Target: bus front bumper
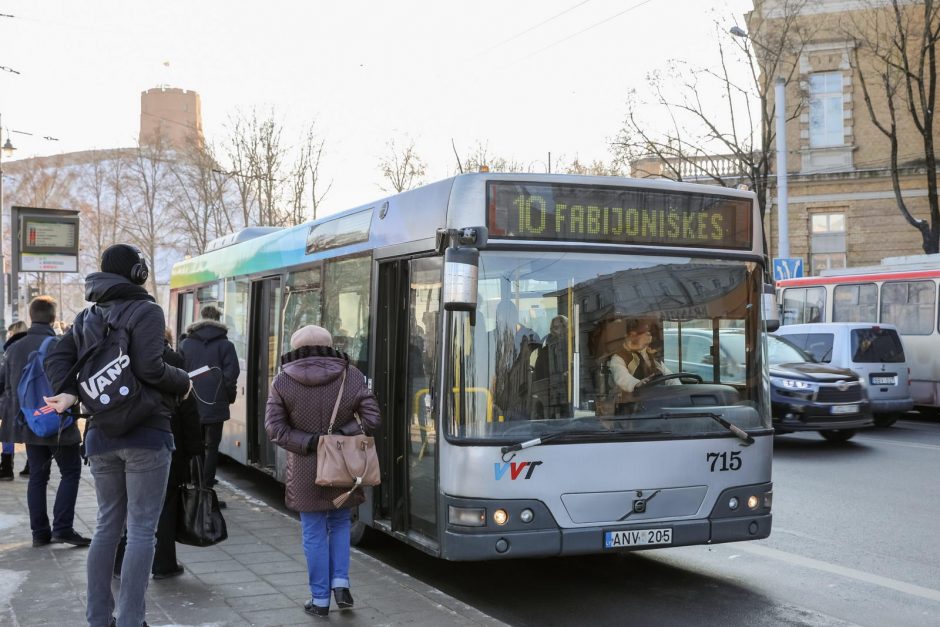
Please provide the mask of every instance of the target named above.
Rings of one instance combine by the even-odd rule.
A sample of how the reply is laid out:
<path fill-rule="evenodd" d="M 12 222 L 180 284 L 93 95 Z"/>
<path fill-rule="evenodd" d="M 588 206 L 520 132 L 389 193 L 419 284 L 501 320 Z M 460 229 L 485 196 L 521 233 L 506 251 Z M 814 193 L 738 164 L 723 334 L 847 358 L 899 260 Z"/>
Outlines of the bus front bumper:
<path fill-rule="evenodd" d="M 707 519 L 661 521 L 643 520 L 628 524 L 619 522 L 580 528 L 559 528 L 547 508 L 540 501 L 518 501 L 507 507 L 506 501 L 500 504 L 511 511 L 520 507 L 531 508 L 543 523 L 542 528 L 526 529 L 523 525 L 509 523 L 506 528 L 464 528 L 449 524 L 445 527 L 441 544 L 441 557 L 448 560 L 465 561 L 592 554 L 731 542 L 762 539 L 770 535 L 772 523 L 771 505 L 772 497 L 772 483 L 740 486 L 723 490 Z M 672 531 L 668 543 L 606 548 L 608 532 L 653 532 L 668 529 Z M 449 500 L 465 506 L 491 504 L 483 500 L 455 499 Z M 749 495 L 760 495 L 759 502 L 753 510 L 748 510 L 745 504 Z"/>
<path fill-rule="evenodd" d="M 750 517 L 708 521 L 682 521 L 654 524 L 623 525 L 601 528 L 543 530 L 526 532 L 509 532 L 502 534 L 469 534 L 445 530 L 442 557 L 449 560 L 462 561 L 593 554 L 608 552 L 617 552 L 762 539 L 771 535 L 772 513 Z M 632 548 L 604 549 L 605 532 L 658 529 L 672 528 L 672 542 L 667 545 L 651 545 Z"/>

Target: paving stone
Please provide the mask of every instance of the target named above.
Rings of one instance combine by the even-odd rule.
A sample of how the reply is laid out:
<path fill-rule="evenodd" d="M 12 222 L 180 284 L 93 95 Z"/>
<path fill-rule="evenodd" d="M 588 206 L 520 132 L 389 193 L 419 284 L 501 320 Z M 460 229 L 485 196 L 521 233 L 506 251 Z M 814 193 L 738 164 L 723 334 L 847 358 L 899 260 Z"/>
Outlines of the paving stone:
<path fill-rule="evenodd" d="M 220 627 L 284 625 L 309 625 L 315 620 L 303 612 L 303 605 L 310 597 L 298 519 L 262 505 L 224 486 L 218 493 L 229 504 L 225 514 L 230 537 L 219 545 L 203 548 L 178 545 L 178 556 L 186 572 L 178 578 L 150 582 L 147 594 L 148 623 L 154 625 L 194 625 Z M 87 549 L 55 545 L 33 549 L 25 497 L 26 481 L 13 481 L 0 492 L 0 567 L 4 584 L 17 586 L 9 599 L 0 598 L 0 625 L 41 626 L 84 625 Z M 343 627 L 382 625 L 487 625 L 499 623 L 468 606 L 360 552 L 352 550 L 350 571 L 357 608 L 353 611 L 331 611 L 329 623 Z M 97 513 L 93 478 L 86 470 L 81 477 L 76 513 L 75 530 L 90 536 L 94 531 Z M 59 476 L 54 472 L 49 494 L 53 492 Z M 121 583 L 112 580 L 112 588 L 116 593 Z"/>

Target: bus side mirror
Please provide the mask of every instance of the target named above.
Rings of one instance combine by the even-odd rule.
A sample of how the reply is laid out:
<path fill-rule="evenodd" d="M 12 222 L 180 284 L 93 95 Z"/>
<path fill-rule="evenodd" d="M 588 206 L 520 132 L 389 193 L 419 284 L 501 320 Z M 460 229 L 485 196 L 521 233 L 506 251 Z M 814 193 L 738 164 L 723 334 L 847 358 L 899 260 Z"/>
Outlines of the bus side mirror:
<path fill-rule="evenodd" d="M 762 318 L 765 323 L 765 331 L 772 332 L 776 330 L 780 327 L 779 310 L 776 299 L 776 294 L 772 284 L 764 284 L 762 298 Z"/>
<path fill-rule="evenodd" d="M 485 226 L 450 230 L 446 234 L 450 240 L 450 245 L 444 251 L 444 269 L 443 306 L 445 310 L 475 312 L 477 304 L 479 253 L 478 247 L 485 245 L 488 236 Z"/>

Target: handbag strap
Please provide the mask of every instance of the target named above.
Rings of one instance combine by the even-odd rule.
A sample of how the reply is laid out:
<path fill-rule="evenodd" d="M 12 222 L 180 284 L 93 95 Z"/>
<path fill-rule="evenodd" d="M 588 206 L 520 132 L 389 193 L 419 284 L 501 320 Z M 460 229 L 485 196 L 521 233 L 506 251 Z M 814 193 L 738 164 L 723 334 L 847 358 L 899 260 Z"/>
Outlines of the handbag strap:
<path fill-rule="evenodd" d="M 338 409 L 344 390 L 348 368 L 344 368 L 342 375 L 342 379 L 339 391 L 332 412 L 330 423 L 328 429 L 327 434 L 331 436 L 338 411 Z"/>

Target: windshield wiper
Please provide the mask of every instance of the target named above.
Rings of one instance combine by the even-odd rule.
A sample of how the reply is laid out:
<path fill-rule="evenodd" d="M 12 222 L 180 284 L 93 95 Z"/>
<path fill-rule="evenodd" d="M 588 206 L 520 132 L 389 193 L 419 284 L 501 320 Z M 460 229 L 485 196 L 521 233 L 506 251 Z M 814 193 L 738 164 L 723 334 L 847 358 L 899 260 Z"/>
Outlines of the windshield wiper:
<path fill-rule="evenodd" d="M 662 413 L 661 417 L 665 419 L 675 418 L 704 417 L 710 418 L 720 424 L 744 442 L 743 446 L 749 446 L 755 442 L 754 438 L 746 431 L 728 421 L 718 414 L 710 412 L 691 412 L 689 413 Z"/>
<path fill-rule="evenodd" d="M 631 435 L 651 435 L 659 433 L 658 431 L 604 431 L 593 429 L 576 429 L 559 431 L 514 444 L 501 447 L 500 451 L 504 462 L 510 461 L 514 455 L 506 460 L 506 455 L 532 447 L 537 446 L 564 436 L 597 436 L 603 434 L 609 434 L 613 433 Z"/>

